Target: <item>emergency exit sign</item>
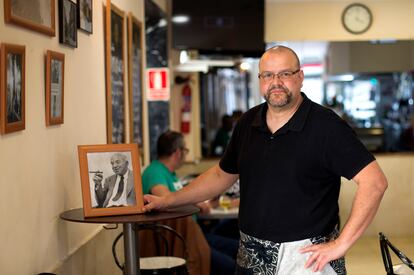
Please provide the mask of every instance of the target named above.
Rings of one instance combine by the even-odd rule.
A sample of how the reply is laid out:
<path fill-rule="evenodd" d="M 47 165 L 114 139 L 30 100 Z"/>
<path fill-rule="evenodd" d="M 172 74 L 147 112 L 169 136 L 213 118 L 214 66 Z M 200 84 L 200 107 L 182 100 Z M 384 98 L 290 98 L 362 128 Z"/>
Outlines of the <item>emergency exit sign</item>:
<path fill-rule="evenodd" d="M 149 68 L 146 70 L 147 94 L 147 101 L 168 101 L 170 98 L 170 89 L 169 72 L 169 68 Z"/>

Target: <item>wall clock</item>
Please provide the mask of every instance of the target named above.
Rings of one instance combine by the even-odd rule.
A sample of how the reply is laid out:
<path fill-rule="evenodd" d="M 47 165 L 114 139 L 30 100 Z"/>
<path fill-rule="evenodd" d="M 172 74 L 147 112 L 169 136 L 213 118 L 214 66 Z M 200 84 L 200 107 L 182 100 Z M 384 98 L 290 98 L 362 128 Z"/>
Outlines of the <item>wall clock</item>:
<path fill-rule="evenodd" d="M 358 3 L 353 3 L 355 4 L 348 5 L 344 10 L 342 14 L 342 23 L 345 29 L 349 32 L 353 34 L 361 34 L 367 31 L 370 27 L 372 23 L 373 19 L 372 13 L 368 7 L 362 4 Z"/>

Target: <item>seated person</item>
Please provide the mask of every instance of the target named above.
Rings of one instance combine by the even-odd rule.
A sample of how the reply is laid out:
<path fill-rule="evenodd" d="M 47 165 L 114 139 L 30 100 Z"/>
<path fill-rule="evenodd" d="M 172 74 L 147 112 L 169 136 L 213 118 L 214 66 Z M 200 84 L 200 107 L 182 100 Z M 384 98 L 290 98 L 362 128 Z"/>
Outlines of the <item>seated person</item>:
<path fill-rule="evenodd" d="M 214 140 L 212 144 L 212 155 L 217 156 L 222 156 L 224 152 L 230 139 L 233 128 L 233 118 L 228 115 L 223 115 L 222 118 L 222 125 L 218 130 L 215 136 Z"/>
<path fill-rule="evenodd" d="M 182 188 L 182 184 L 178 181 L 175 171 L 184 163 L 185 155 L 189 150 L 185 147 L 183 135 L 180 133 L 172 131 L 167 131 L 158 138 L 157 145 L 157 155 L 158 159 L 153 161 L 144 171 L 142 176 L 143 192 L 153 194 L 158 196 L 162 196 L 169 192 L 174 192 Z M 211 249 L 211 257 L 210 274 L 235 274 L 235 259 L 237 255 L 238 243 L 236 240 L 214 235 L 205 235 Z M 207 203 L 202 203 L 197 206 L 203 211 L 208 211 L 209 207 Z"/>

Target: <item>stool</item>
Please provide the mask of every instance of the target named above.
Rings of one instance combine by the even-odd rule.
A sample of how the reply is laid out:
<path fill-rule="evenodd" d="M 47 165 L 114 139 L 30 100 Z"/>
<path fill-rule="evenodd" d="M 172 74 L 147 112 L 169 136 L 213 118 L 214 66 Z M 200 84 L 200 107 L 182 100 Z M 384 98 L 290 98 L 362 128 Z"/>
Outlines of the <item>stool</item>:
<path fill-rule="evenodd" d="M 388 275 L 395 275 L 399 274 L 404 275 L 414 275 L 414 263 L 401 251 L 394 246 L 382 232 L 380 232 L 379 235 L 380 247 L 385 269 Z M 393 265 L 390 254 L 389 249 L 391 249 L 398 257 L 402 262 L 403 264 Z"/>
<path fill-rule="evenodd" d="M 136 224 L 134 228 L 137 233 L 140 231 L 148 230 L 153 232 L 155 237 L 154 244 L 156 248 L 157 254 L 165 254 L 151 257 L 142 257 L 139 259 L 140 267 L 140 271 L 142 275 L 187 275 L 188 273 L 186 264 L 188 256 L 186 244 L 184 238 L 176 231 L 167 225 L 155 223 L 148 223 L 144 224 Z M 166 234 L 171 234 L 171 236 L 178 239 L 182 242 L 184 258 L 169 256 L 166 254 L 170 254 L 172 250 L 170 245 L 168 243 L 168 239 Z M 125 267 L 120 263 L 116 253 L 116 247 L 117 243 L 123 235 L 121 232 L 115 239 L 112 246 L 112 251 L 115 262 L 122 271 Z M 136 237 L 139 238 L 138 234 Z"/>

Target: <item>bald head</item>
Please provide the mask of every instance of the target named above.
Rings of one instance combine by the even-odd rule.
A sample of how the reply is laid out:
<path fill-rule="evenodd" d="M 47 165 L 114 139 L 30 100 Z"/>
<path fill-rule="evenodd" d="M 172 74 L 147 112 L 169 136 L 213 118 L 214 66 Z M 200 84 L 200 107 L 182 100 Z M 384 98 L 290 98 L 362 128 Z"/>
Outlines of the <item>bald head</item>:
<path fill-rule="evenodd" d="M 297 55 L 292 49 L 285 46 L 277 45 L 279 46 L 270 47 L 272 48 L 267 49 L 261 57 L 259 63 L 259 67 L 260 69 L 260 65 L 263 59 L 266 58 L 271 55 L 276 54 L 286 54 L 291 55 L 294 59 L 298 68 L 300 68 L 300 63 L 299 59 Z"/>

